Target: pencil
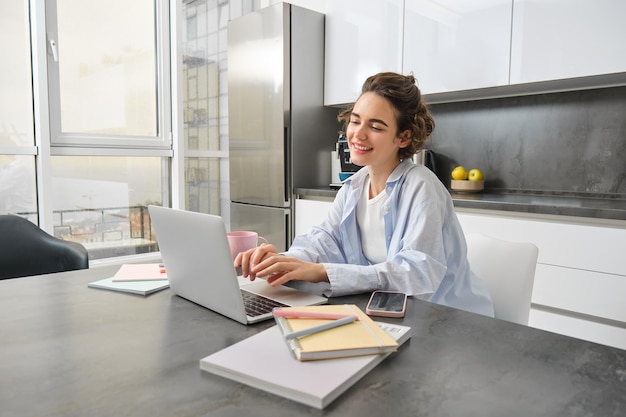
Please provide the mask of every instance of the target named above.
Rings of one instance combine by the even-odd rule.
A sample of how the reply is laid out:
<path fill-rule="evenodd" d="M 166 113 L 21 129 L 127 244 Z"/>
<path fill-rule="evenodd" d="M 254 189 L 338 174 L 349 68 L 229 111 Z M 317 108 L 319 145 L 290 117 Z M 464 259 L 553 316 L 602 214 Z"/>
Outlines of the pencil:
<path fill-rule="evenodd" d="M 317 333 L 337 327 L 352 323 L 356 320 L 354 316 L 345 316 L 345 317 L 316 326 L 286 334 L 284 337 L 288 340 L 300 337 L 306 336 Z"/>
<path fill-rule="evenodd" d="M 279 308 L 273 309 L 273 314 L 275 317 L 296 318 L 326 319 L 332 320 L 341 319 L 347 317 L 354 317 L 354 320 L 358 321 L 359 317 L 354 315 L 350 315 L 334 313 L 313 312 L 305 311 L 284 310 Z"/>

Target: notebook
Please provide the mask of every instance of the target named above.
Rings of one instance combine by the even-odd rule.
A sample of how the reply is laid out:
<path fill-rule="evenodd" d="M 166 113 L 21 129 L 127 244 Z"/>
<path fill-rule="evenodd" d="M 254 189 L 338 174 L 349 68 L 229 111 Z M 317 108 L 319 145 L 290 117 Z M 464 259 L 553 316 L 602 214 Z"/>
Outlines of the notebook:
<path fill-rule="evenodd" d="M 122 264 L 117 272 L 112 278 L 112 282 L 146 281 L 167 280 L 167 274 L 163 264 L 155 263 L 151 263 L 147 264 Z"/>
<path fill-rule="evenodd" d="M 332 324 L 333 320 L 301 317 L 275 317 L 276 321 L 284 336 L 286 343 L 297 360 L 305 361 L 364 355 L 394 352 L 398 347 L 398 343 L 383 330 L 368 316 L 354 304 L 346 304 L 342 305 L 331 305 L 281 308 L 280 310 L 286 312 L 312 313 L 329 314 L 358 317 L 358 319 L 348 324 L 343 325 L 300 337 L 288 338 L 287 335 L 302 331 L 321 325 Z"/>
<path fill-rule="evenodd" d="M 317 305 L 327 303 L 327 298 L 296 290 L 286 286 L 272 287 L 260 278 L 252 282 L 236 274 L 227 238 L 225 225 L 222 218 L 218 216 L 150 205 L 148 208 L 163 262 L 166 270 L 170 287 L 175 294 L 243 324 L 249 324 L 273 318 L 271 311 L 274 307 Z M 263 311 L 251 312 L 244 304 L 244 297 L 259 307 L 264 306 Z"/>
<path fill-rule="evenodd" d="M 379 354 L 314 361 L 301 362 L 293 358 L 277 325 L 263 331 L 201 359 L 200 368 L 204 371 L 319 409 L 325 408 L 392 353 Z M 376 322 L 384 330 L 400 345 L 411 338 L 411 328 L 407 326 Z M 399 350 L 395 355 L 403 353 Z"/>
<path fill-rule="evenodd" d="M 167 280 L 136 281 L 114 281 L 113 278 L 106 278 L 104 279 L 88 283 L 88 287 L 136 294 L 145 296 L 168 288 L 169 284 Z"/>

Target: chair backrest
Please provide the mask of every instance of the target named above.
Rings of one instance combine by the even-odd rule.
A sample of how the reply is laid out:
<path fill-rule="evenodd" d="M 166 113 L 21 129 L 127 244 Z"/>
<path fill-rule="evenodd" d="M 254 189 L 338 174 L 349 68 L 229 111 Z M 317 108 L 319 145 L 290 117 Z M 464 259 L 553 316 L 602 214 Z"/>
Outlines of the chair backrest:
<path fill-rule="evenodd" d="M 0 279 L 12 278 L 89 268 L 88 252 L 83 246 L 77 243 L 62 240 L 50 235 L 28 220 L 16 215 L 0 215 Z"/>
<path fill-rule="evenodd" d="M 496 318 L 527 325 L 529 317 L 532 292 L 538 255 L 538 247 L 530 242 L 513 242 L 501 240 L 481 234 L 467 234 L 466 238 L 468 249 L 468 259 L 472 271 L 486 282 L 492 298 Z"/>

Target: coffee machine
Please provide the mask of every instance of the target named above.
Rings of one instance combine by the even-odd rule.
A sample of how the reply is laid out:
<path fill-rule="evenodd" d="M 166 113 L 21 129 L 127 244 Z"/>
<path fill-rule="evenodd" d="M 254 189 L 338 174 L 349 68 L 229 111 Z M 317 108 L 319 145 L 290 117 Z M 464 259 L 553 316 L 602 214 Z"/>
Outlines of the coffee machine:
<path fill-rule="evenodd" d="M 337 189 L 341 187 L 344 180 L 348 178 L 362 167 L 352 164 L 350 157 L 350 153 L 347 138 L 344 132 L 339 132 L 339 136 L 335 146 L 335 150 L 331 152 L 331 183 L 330 185 L 332 189 Z"/>
<path fill-rule="evenodd" d="M 362 167 L 352 164 L 350 157 L 350 151 L 346 134 L 343 132 L 339 132 L 339 135 L 337 143 L 337 151 L 341 166 L 341 173 L 353 173 L 359 170 Z"/>

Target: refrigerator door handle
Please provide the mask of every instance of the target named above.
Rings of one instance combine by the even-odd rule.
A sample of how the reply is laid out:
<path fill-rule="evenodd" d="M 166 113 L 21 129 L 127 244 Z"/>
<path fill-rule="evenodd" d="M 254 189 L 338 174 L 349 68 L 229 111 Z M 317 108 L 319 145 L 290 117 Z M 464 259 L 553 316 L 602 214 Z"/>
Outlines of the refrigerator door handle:
<path fill-rule="evenodd" d="M 291 158 L 291 149 L 289 137 L 289 130 L 288 126 L 284 126 L 284 150 L 283 155 L 284 161 L 283 165 L 284 171 L 284 179 L 283 183 L 284 189 L 284 197 L 285 205 L 287 206 L 291 204 Z"/>
<path fill-rule="evenodd" d="M 292 234 L 293 229 L 291 213 L 290 211 L 285 211 L 285 247 L 284 245 L 285 251 L 289 250 L 290 247 L 292 242 L 293 236 L 292 237 L 293 233 Z"/>

